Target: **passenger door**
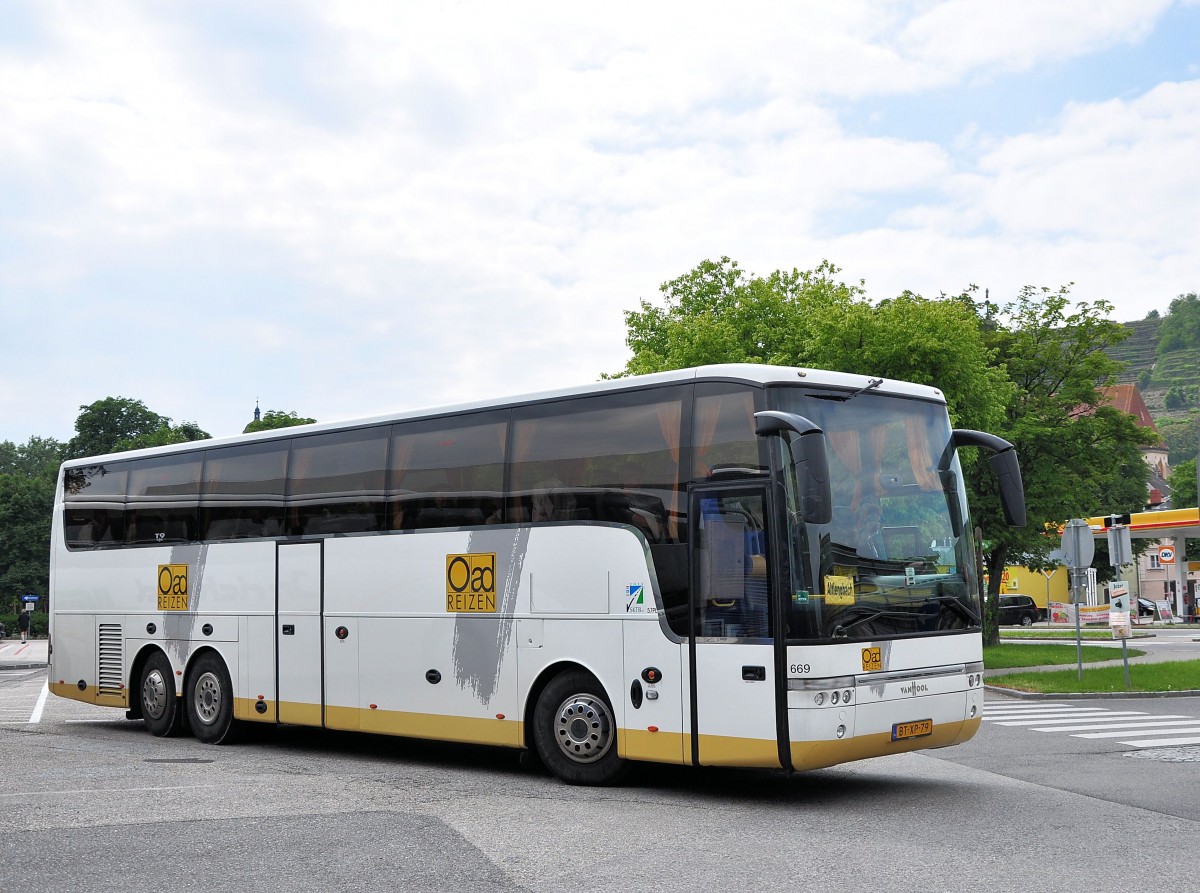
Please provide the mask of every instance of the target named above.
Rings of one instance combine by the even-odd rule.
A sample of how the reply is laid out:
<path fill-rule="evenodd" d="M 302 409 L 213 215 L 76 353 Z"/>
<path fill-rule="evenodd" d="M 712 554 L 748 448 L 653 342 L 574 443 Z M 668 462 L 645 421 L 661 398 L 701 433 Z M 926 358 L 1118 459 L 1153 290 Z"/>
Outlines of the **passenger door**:
<path fill-rule="evenodd" d="M 780 766 L 777 680 L 772 599 L 775 586 L 769 551 L 767 489 L 755 483 L 697 487 L 692 491 L 689 515 L 692 548 L 691 647 L 693 761 L 703 765 Z"/>
<path fill-rule="evenodd" d="M 276 633 L 278 722 L 320 726 L 323 722 L 322 674 L 323 662 L 322 638 L 323 542 L 277 543 Z"/>

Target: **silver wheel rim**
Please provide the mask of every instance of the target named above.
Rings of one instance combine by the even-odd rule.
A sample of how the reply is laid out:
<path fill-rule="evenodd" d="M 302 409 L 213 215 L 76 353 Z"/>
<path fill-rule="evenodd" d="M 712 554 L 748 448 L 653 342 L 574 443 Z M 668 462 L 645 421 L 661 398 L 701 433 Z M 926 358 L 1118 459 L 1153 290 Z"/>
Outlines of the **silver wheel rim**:
<path fill-rule="evenodd" d="M 612 716 L 603 700 L 591 694 L 581 693 L 566 698 L 559 706 L 555 714 L 554 729 L 555 740 L 561 752 L 572 761 L 579 763 L 591 763 L 603 757 L 611 747 L 614 736 Z"/>
<path fill-rule="evenodd" d="M 222 690 L 220 681 L 213 672 L 205 672 L 199 676 L 196 682 L 193 701 L 195 716 L 206 725 L 212 725 L 219 716 L 222 703 Z"/>
<path fill-rule="evenodd" d="M 151 670 L 144 679 L 142 689 L 142 703 L 143 713 L 152 719 L 157 720 L 162 718 L 167 708 L 167 698 L 166 681 L 161 671 L 157 668 Z"/>

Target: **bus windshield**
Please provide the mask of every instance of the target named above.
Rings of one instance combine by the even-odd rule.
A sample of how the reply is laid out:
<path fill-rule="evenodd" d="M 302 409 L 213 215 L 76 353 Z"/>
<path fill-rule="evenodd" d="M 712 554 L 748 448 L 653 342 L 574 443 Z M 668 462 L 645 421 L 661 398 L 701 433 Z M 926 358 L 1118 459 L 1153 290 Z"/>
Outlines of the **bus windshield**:
<path fill-rule="evenodd" d="M 810 389 L 773 388 L 771 407 L 800 415 L 819 425 L 825 432 L 833 505 L 832 518 L 828 524 L 804 524 L 799 511 L 794 476 L 788 471 L 790 596 L 786 609 L 788 639 L 805 641 L 842 641 L 977 630 L 981 624 L 980 592 L 974 557 L 975 551 L 957 454 L 947 452 L 951 431 L 945 405 L 866 391 L 851 395 L 816 392 Z M 782 468 L 792 469 L 786 456 Z"/>

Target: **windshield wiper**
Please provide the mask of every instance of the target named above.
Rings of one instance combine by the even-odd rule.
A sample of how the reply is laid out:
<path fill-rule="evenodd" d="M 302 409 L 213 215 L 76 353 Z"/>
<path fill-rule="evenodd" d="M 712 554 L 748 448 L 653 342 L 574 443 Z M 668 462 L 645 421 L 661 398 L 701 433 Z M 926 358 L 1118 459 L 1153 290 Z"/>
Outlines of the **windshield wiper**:
<path fill-rule="evenodd" d="M 870 379 L 866 385 L 850 394 L 846 397 L 844 402 L 847 402 L 867 391 L 878 387 L 885 381 L 881 378 L 876 379 Z"/>
<path fill-rule="evenodd" d="M 849 630 L 859 625 L 881 617 L 911 619 L 914 613 L 910 611 L 898 611 L 883 609 L 865 612 L 861 617 L 848 623 L 835 625 L 832 632 L 832 637 L 846 637 Z"/>
<path fill-rule="evenodd" d="M 933 596 L 930 599 L 936 601 L 948 606 L 961 616 L 968 620 L 975 625 L 981 625 L 981 619 L 965 604 L 959 599 L 953 596 L 945 595 Z"/>
<path fill-rule="evenodd" d="M 887 609 L 867 610 L 860 609 L 861 616 L 847 623 L 835 625 L 831 634 L 832 638 L 846 637 L 852 629 L 862 624 L 881 618 L 901 619 L 909 621 L 921 613 L 919 609 L 924 604 L 934 603 L 947 607 L 972 624 L 979 625 L 981 620 L 970 608 L 954 596 L 930 596 L 921 602 L 914 602 L 914 610 L 891 610 Z"/>

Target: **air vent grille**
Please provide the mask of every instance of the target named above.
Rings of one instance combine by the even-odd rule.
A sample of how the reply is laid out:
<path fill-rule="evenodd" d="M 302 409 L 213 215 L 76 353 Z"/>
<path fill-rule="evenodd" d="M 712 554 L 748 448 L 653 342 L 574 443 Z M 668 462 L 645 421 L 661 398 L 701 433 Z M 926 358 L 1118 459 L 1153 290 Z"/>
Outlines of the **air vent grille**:
<path fill-rule="evenodd" d="M 98 628 L 98 686 L 99 694 L 121 694 L 124 689 L 123 637 L 121 624 L 100 624 Z"/>

